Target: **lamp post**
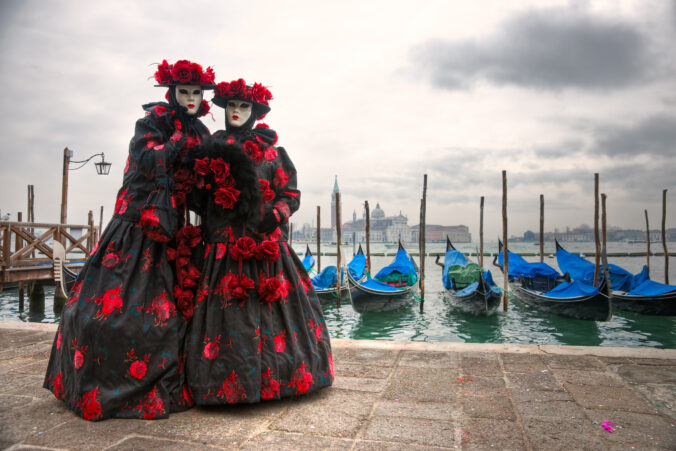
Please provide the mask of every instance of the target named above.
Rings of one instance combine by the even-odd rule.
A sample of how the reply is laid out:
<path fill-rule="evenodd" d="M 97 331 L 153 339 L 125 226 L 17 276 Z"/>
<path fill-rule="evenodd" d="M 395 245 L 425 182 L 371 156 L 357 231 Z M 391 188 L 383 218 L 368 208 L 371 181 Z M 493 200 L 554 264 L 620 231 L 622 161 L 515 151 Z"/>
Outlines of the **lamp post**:
<path fill-rule="evenodd" d="M 67 205 L 68 183 L 68 174 L 69 170 L 76 170 L 81 168 L 93 158 L 99 156 L 101 157 L 101 161 L 95 163 L 96 171 L 98 175 L 108 175 L 111 167 L 111 163 L 105 161 L 104 152 L 95 154 L 84 160 L 80 161 L 71 161 L 72 151 L 64 147 L 62 184 L 62 194 L 60 224 L 66 224 L 67 220 Z M 70 163 L 80 164 L 80 166 L 74 168 L 70 168 Z"/>

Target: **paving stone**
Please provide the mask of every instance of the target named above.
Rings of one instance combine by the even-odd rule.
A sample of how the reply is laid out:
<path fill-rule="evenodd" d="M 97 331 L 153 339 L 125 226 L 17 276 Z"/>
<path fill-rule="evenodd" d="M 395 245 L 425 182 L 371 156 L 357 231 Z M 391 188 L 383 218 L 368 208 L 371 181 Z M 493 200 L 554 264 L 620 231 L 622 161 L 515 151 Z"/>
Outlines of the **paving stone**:
<path fill-rule="evenodd" d="M 453 369 L 398 367 L 390 379 L 387 386 L 383 392 L 382 398 L 392 400 L 396 398 L 406 402 L 413 401 L 449 402 L 454 400 L 458 388 L 457 379 L 458 375 L 457 370 Z"/>
<path fill-rule="evenodd" d="M 364 440 L 356 442 L 353 451 L 416 451 L 439 450 L 456 449 L 453 447 L 439 447 L 427 445 L 416 445 L 412 443 L 397 443 L 381 441 L 382 440 L 374 441 L 369 441 Z"/>
<path fill-rule="evenodd" d="M 584 408 L 595 408 L 614 409 L 645 413 L 656 413 L 656 407 L 632 390 L 627 388 L 616 387 L 584 386 L 575 385 L 566 383 L 565 387 L 577 403 Z"/>
<path fill-rule="evenodd" d="M 413 351 L 403 351 L 399 366 L 434 368 L 458 368 L 458 354 L 453 352 L 435 352 Z"/>
<path fill-rule="evenodd" d="M 523 390 L 510 390 L 509 392 L 513 401 L 516 403 L 525 402 L 539 402 L 562 401 L 574 402 L 574 400 L 568 392 L 562 389 L 561 391 L 543 391 L 527 389 Z"/>
<path fill-rule="evenodd" d="M 333 388 L 339 389 L 360 391 L 373 392 L 381 392 L 386 385 L 386 380 L 382 379 L 374 379 L 350 377 L 337 377 L 333 384 Z"/>
<path fill-rule="evenodd" d="M 562 390 L 561 384 L 552 376 L 551 372 L 547 371 L 548 372 L 530 373 L 506 373 L 507 383 L 510 390 L 517 391 L 529 390 L 544 391 L 558 391 Z"/>
<path fill-rule="evenodd" d="M 611 373 L 595 371 L 572 370 L 558 369 L 552 369 L 552 373 L 557 380 L 562 383 L 565 382 L 577 385 L 592 385 L 607 386 L 622 387 L 626 385 L 622 379 Z"/>
<path fill-rule="evenodd" d="M 634 363 L 640 365 L 663 366 L 669 366 L 676 367 L 676 360 L 672 359 L 664 359 L 642 358 L 633 358 L 631 359 L 627 359 Z"/>
<path fill-rule="evenodd" d="M 508 420 L 515 420 L 514 408 L 508 397 L 504 396 L 497 396 L 493 395 L 489 396 L 462 396 L 458 397 L 458 402 L 462 409 L 462 416 L 476 418 L 488 418 Z"/>
<path fill-rule="evenodd" d="M 332 354 L 334 362 L 349 363 L 355 363 L 364 365 L 383 366 L 390 367 L 394 366 L 400 351 L 396 350 L 365 349 L 363 348 L 351 348 L 337 347 L 332 350 L 333 354 Z"/>
<path fill-rule="evenodd" d="M 676 424 L 659 415 L 652 415 L 633 412 L 598 409 L 589 409 L 585 413 L 599 431 L 605 440 L 631 446 L 637 449 L 656 448 L 676 449 Z M 614 423 L 613 433 L 609 433 L 601 426 L 606 419 Z"/>
<path fill-rule="evenodd" d="M 24 346 L 8 348 L 0 351 L 0 360 L 4 360 L 22 356 L 30 358 L 48 358 L 52 347 L 51 343 L 42 342 L 40 343 L 32 343 Z"/>
<path fill-rule="evenodd" d="M 113 445 L 134 432 L 146 423 L 142 420 L 124 419 L 112 419 L 96 422 L 87 421 L 72 414 L 61 424 L 44 432 L 43 434 L 33 435 L 27 439 L 23 443 L 28 445 L 72 449 L 101 449 Z"/>
<path fill-rule="evenodd" d="M 457 380 L 453 382 L 458 385 L 458 393 L 460 393 L 464 396 L 499 396 L 507 393 L 505 382 L 503 378 L 474 376 L 472 377 L 463 377 L 462 380 Z"/>
<path fill-rule="evenodd" d="M 598 430 L 594 428 L 586 418 L 577 418 L 573 420 L 525 418 L 523 421 L 523 427 L 528 441 L 534 450 L 559 450 L 568 451 L 573 449 L 595 451 L 602 449 L 608 449 L 606 445 L 602 439 Z"/>
<path fill-rule="evenodd" d="M 237 446 L 245 441 L 249 436 L 264 431 L 266 426 L 271 420 L 275 410 L 266 410 L 258 411 L 252 410 L 250 405 L 234 405 L 232 406 L 219 406 L 207 408 L 194 408 L 185 412 L 173 413 L 169 420 L 144 421 L 136 431 L 138 434 L 155 438 L 169 439 L 202 443 L 224 446 Z M 270 402 L 265 404 L 264 408 L 271 409 L 274 404 L 278 413 L 284 409 L 283 402 Z"/>
<path fill-rule="evenodd" d="M 552 400 L 550 401 L 535 401 L 515 402 L 516 410 L 521 417 L 527 417 L 553 419 L 562 418 L 567 420 L 585 418 L 584 411 L 581 407 L 571 400 Z"/>
<path fill-rule="evenodd" d="M 351 377 L 377 379 L 386 379 L 392 373 L 393 369 L 392 367 L 371 366 L 369 365 L 340 362 L 334 362 L 334 370 L 336 378 L 343 377 Z"/>
<path fill-rule="evenodd" d="M 632 383 L 667 383 L 676 384 L 676 366 L 634 365 L 623 365 L 618 372 L 620 376 L 625 380 Z"/>
<path fill-rule="evenodd" d="M 6 394 L 29 396 L 44 400 L 48 400 L 55 399 L 52 393 L 48 390 L 42 387 L 44 376 L 39 376 L 32 374 L 27 375 L 23 374 L 13 374 L 15 382 L 2 391 Z"/>
<path fill-rule="evenodd" d="M 275 451 L 287 449 L 291 450 L 296 449 L 306 449 L 313 450 L 317 449 L 326 450 L 347 450 L 351 449 L 354 443 L 352 440 L 324 437 L 299 433 L 274 432 L 264 432 L 246 441 L 240 449 L 245 450 L 266 450 Z"/>
<path fill-rule="evenodd" d="M 502 450 L 519 450 L 526 449 L 521 428 L 518 423 L 511 421 L 493 419 L 473 418 L 466 418 L 460 427 L 462 449 L 485 449 L 490 448 Z"/>
<path fill-rule="evenodd" d="M 452 447 L 455 441 L 455 430 L 453 423 L 434 420 L 400 417 L 395 418 L 379 416 L 374 416 L 369 422 L 363 438 L 373 440 L 383 440 L 393 442 L 399 442 L 442 447 Z"/>
<path fill-rule="evenodd" d="M 4 394 L 0 394 L 0 413 L 18 407 L 23 408 L 27 405 L 33 402 L 33 397 L 27 396 L 12 395 Z"/>
<path fill-rule="evenodd" d="M 332 389 L 325 389 L 311 395 L 300 398 L 288 404 L 288 409 L 274 420 L 269 427 L 270 429 L 291 432 L 307 433 L 342 438 L 350 438 L 354 437 L 367 418 L 377 397 L 373 393 L 362 392 L 358 393 L 344 390 Z"/>
<path fill-rule="evenodd" d="M 634 386 L 633 388 L 647 398 L 650 402 L 654 404 L 657 409 L 657 411 L 676 420 L 676 384 L 642 384 Z"/>
<path fill-rule="evenodd" d="M 469 357 L 463 354 L 461 361 L 461 372 L 463 376 L 488 376 L 497 377 L 502 376 L 502 371 L 500 367 L 499 362 L 496 358 L 474 357 Z"/>
<path fill-rule="evenodd" d="M 58 425 L 74 420 L 72 413 L 65 406 L 62 402 L 54 403 L 45 401 L 32 403 L 28 406 L 4 411 L 0 413 L 0 435 L 6 442 L 17 443 L 36 436 L 42 435 L 47 431 Z"/>
<path fill-rule="evenodd" d="M 592 356 L 560 355 L 554 355 L 551 354 L 543 356 L 544 360 L 548 367 L 552 368 L 573 369 L 604 371 L 606 366 L 603 362 L 596 357 Z"/>
<path fill-rule="evenodd" d="M 453 403 L 416 402 L 380 401 L 376 403 L 373 415 L 391 417 L 405 417 L 434 420 L 451 421 L 454 414 L 458 411 L 458 407 Z"/>
<path fill-rule="evenodd" d="M 198 449 L 223 449 L 221 448 L 216 448 L 203 443 L 194 443 L 148 437 L 132 436 L 133 437 L 126 438 L 113 446 L 106 448 L 106 450 L 164 450 L 168 449 L 180 451 L 186 451 Z"/>
<path fill-rule="evenodd" d="M 548 369 L 542 358 L 538 355 L 528 354 L 506 353 L 499 356 L 502 361 L 504 368 L 506 372 L 527 373 L 537 373 L 542 371 Z"/>

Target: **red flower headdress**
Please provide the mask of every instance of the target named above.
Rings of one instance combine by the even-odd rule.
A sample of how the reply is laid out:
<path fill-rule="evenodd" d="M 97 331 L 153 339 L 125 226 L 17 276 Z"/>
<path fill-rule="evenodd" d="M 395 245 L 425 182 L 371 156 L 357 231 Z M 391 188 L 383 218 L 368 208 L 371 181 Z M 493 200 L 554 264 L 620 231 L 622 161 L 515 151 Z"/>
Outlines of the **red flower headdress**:
<path fill-rule="evenodd" d="M 178 84 L 193 85 L 199 85 L 204 89 L 215 89 L 215 75 L 213 69 L 209 66 L 204 71 L 201 65 L 187 60 L 180 60 L 173 64 L 169 64 L 166 60 L 162 61 L 154 75 L 159 87 L 167 87 Z"/>
<path fill-rule="evenodd" d="M 259 83 L 254 83 L 253 86 L 247 86 L 245 81 L 241 78 L 230 82 L 219 82 L 215 89 L 215 95 L 213 99 L 213 103 L 223 108 L 227 107 L 227 101 L 234 99 L 241 100 L 253 103 L 256 107 L 257 120 L 262 119 L 270 110 L 269 101 L 273 99 L 272 93 L 266 87 Z"/>

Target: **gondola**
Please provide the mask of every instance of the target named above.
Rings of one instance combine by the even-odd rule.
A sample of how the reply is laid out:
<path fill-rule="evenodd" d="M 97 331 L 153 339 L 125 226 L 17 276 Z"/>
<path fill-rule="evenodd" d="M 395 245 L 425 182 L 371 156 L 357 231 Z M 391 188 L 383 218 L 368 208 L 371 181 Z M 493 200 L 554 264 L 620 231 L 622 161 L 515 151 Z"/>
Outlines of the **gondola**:
<path fill-rule="evenodd" d="M 62 295 L 66 298 L 70 296 L 71 291 L 77 280 L 78 274 L 74 272 L 66 266 L 65 261 L 66 251 L 62 244 L 55 240 L 53 244 L 54 252 L 53 264 L 54 272 L 54 279 L 57 285 L 57 289 L 60 287 L 62 291 Z"/>
<path fill-rule="evenodd" d="M 599 321 L 609 321 L 612 317 L 612 305 L 610 300 L 609 289 L 606 279 L 602 280 L 599 287 L 590 286 L 577 281 L 571 281 L 569 274 L 562 275 L 552 267 L 542 262 L 530 263 L 517 254 L 509 252 L 509 280 L 516 299 L 542 311 L 572 318 Z M 502 243 L 499 241 L 499 253 L 494 259 L 494 265 L 503 270 L 503 254 Z"/>
<path fill-rule="evenodd" d="M 446 293 L 450 295 L 456 307 L 463 312 L 478 315 L 491 315 L 497 310 L 501 299 L 501 291 L 494 282 L 490 271 L 484 270 L 475 263 L 469 263 L 462 252 L 455 249 L 450 240 L 447 237 L 445 258 L 443 266 L 438 261 L 438 255 L 436 263 L 443 267 L 442 281 Z"/>
<path fill-rule="evenodd" d="M 314 289 L 321 303 L 324 304 L 335 302 L 338 297 L 338 292 L 336 283 L 337 279 L 337 270 L 336 266 L 327 266 L 318 274 L 311 278 Z M 360 244 L 356 254 L 347 265 L 347 272 L 352 275 L 355 280 L 360 281 L 365 280 L 367 272 L 366 257 Z M 349 287 L 345 278 L 342 278 L 341 293 L 341 299 L 345 296 L 349 296 Z"/>
<path fill-rule="evenodd" d="M 315 264 L 315 259 L 310 250 L 309 245 L 306 245 L 306 249 L 304 257 L 302 261 L 302 264 L 306 272 L 310 273 L 312 270 Z"/>
<path fill-rule="evenodd" d="M 363 281 L 357 281 L 349 271 L 346 275 L 353 309 L 359 313 L 390 311 L 404 306 L 410 303 L 413 298 L 413 291 L 418 280 L 418 269 L 401 244 L 399 242 L 399 249 L 393 263 L 381 269 L 374 278 L 368 277 Z"/>
<path fill-rule="evenodd" d="M 628 271 L 616 265 L 608 264 L 609 277 L 612 291 L 611 298 L 612 305 L 619 309 L 636 313 L 652 315 L 676 315 L 676 285 L 669 285 L 656 282 L 650 279 L 648 269 L 645 265 L 640 273 L 634 275 Z M 564 271 L 568 271 L 573 279 L 579 280 L 587 285 L 593 283 L 595 265 L 584 258 L 567 251 L 555 240 L 557 261 L 560 268 Z"/>

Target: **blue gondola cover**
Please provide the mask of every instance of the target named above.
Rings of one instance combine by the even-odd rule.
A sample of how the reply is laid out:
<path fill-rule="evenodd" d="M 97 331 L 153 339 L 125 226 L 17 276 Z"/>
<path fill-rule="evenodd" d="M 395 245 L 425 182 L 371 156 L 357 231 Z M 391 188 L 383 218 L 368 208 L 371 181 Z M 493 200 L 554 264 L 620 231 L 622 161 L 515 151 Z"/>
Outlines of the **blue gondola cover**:
<path fill-rule="evenodd" d="M 591 286 L 578 281 L 571 282 L 562 282 L 553 289 L 544 294 L 546 297 L 561 298 L 582 297 L 593 296 L 599 293 L 598 287 Z"/>
<path fill-rule="evenodd" d="M 396 255 L 394 262 L 388 265 L 383 268 L 376 274 L 375 278 L 379 278 L 384 277 L 396 271 L 402 274 L 417 274 L 416 269 L 411 259 L 407 253 L 404 249 L 399 249 Z"/>
<path fill-rule="evenodd" d="M 668 293 L 676 291 L 676 285 L 668 285 L 660 283 L 650 280 L 646 280 L 637 286 L 627 293 L 629 295 L 645 296 L 648 297 L 657 296 Z"/>
<path fill-rule="evenodd" d="M 524 258 L 517 254 L 510 252 L 508 253 L 509 259 L 509 276 L 517 278 L 521 277 L 534 278 L 538 276 L 544 277 L 548 279 L 557 279 L 560 275 L 557 270 L 546 264 L 547 263 L 537 262 L 531 263 L 526 261 Z M 498 256 L 498 263 L 503 266 L 503 252 L 500 252 Z"/>
<path fill-rule="evenodd" d="M 563 249 L 557 249 L 557 262 L 562 271 L 569 273 L 572 279 L 580 281 L 588 285 L 593 285 L 595 268 L 595 264 L 575 254 L 573 254 Z M 644 266 L 641 272 L 635 275 L 624 269 L 614 264 L 609 264 L 608 266 L 611 289 L 617 291 L 630 291 L 650 278 L 647 266 Z M 599 275 L 599 281 L 602 279 L 603 267 L 600 268 Z"/>
<path fill-rule="evenodd" d="M 337 270 L 336 266 L 326 266 L 320 273 L 310 279 L 315 289 L 326 289 L 330 288 L 336 284 L 337 276 Z"/>
<path fill-rule="evenodd" d="M 364 273 L 366 266 L 366 256 L 361 253 L 357 253 L 353 258 L 347 266 L 350 273 L 355 280 L 360 280 Z"/>

